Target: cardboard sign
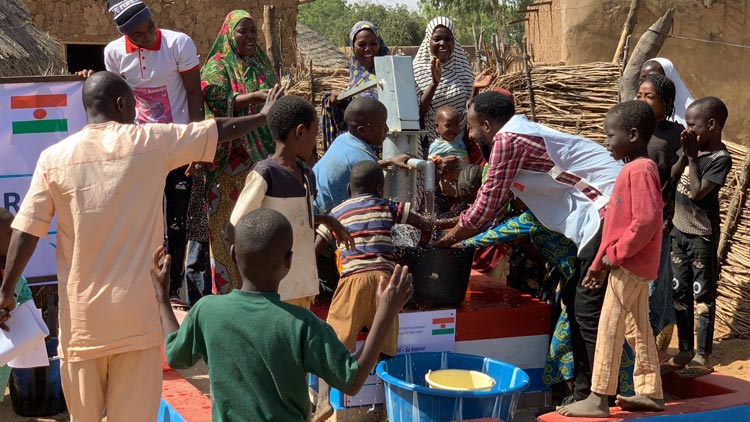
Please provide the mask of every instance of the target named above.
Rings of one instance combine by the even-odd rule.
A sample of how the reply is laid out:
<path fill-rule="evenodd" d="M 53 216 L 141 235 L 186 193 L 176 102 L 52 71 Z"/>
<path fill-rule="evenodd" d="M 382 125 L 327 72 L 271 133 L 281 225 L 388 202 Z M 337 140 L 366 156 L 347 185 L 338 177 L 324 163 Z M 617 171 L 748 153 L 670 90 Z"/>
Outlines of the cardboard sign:
<path fill-rule="evenodd" d="M 455 333 L 456 309 L 419 312 L 408 312 L 399 314 L 399 333 L 397 354 L 420 352 L 453 352 L 455 348 Z M 384 403 L 384 388 L 382 380 L 376 375 L 374 369 L 368 377 L 359 393 L 353 397 L 332 391 L 331 398 L 334 404 L 338 401 L 339 406 L 348 407 L 353 407 Z M 363 346 L 363 341 L 357 341 L 357 351 Z"/>

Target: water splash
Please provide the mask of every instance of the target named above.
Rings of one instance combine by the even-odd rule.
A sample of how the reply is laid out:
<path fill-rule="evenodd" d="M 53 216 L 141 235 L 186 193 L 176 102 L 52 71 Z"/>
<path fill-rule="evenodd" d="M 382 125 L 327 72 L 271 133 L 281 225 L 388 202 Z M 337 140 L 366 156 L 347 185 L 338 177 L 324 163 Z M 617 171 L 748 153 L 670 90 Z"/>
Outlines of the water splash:
<path fill-rule="evenodd" d="M 391 233 L 393 241 L 393 245 L 399 247 L 417 247 L 420 239 L 421 234 L 419 230 L 411 225 L 401 224 L 397 224 L 392 227 Z"/>

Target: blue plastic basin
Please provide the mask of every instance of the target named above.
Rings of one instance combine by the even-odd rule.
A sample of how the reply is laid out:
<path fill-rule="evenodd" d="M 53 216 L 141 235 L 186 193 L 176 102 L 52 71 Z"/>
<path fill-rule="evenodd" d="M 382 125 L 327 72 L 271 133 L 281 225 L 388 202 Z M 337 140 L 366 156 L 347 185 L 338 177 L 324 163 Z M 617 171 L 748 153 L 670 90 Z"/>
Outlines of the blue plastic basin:
<path fill-rule="evenodd" d="M 385 399 L 389 422 L 443 422 L 482 418 L 497 418 L 511 422 L 520 394 L 529 387 L 529 376 L 522 370 L 512 365 L 489 358 L 464 354 L 444 352 L 440 353 L 412 353 L 400 355 L 379 363 L 376 370 L 385 385 Z M 494 378 L 496 383 L 490 390 L 480 392 L 443 390 L 430 388 L 425 381 L 425 373 L 440 369 L 462 369 L 480 371 Z"/>

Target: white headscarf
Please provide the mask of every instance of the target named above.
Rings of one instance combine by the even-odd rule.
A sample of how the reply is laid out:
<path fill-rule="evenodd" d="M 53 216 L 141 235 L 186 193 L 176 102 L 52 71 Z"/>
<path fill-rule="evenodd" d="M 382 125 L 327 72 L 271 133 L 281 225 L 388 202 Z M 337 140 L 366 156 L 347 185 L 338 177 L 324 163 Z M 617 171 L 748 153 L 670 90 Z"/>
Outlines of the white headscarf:
<path fill-rule="evenodd" d="M 659 57 L 651 60 L 658 62 L 664 71 L 665 76 L 671 80 L 674 83 L 676 92 L 674 104 L 675 109 L 674 120 L 686 127 L 685 118 L 685 113 L 687 108 L 694 100 L 688 88 L 682 81 L 673 64 L 669 59 Z"/>
<path fill-rule="evenodd" d="M 471 95 L 473 88 L 474 76 L 472 67 L 459 41 L 455 38 L 455 47 L 453 53 L 447 62 L 441 64 L 442 76 L 434 95 L 429 109 L 424 118 L 424 129 L 428 131 L 431 142 L 439 137 L 435 125 L 435 111 L 442 106 L 448 105 L 456 109 L 461 117 L 461 130 L 465 128 L 466 105 Z M 455 36 L 455 28 L 452 20 L 445 17 L 438 17 L 431 20 L 426 29 L 424 38 L 415 57 L 413 64 L 414 72 L 418 93 L 420 97 L 432 81 L 431 62 L 433 56 L 430 50 L 430 43 L 434 30 L 439 26 L 446 27 Z"/>

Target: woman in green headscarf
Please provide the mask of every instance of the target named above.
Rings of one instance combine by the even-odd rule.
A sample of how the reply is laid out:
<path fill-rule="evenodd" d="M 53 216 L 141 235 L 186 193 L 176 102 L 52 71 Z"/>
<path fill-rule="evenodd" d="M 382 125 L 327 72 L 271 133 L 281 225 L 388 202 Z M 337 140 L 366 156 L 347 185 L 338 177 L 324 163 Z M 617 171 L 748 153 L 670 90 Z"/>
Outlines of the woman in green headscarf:
<path fill-rule="evenodd" d="M 201 70 L 202 88 L 206 105 L 206 117 L 236 117 L 258 113 L 264 104 L 268 90 L 277 83 L 278 78 L 268 57 L 257 45 L 258 28 L 248 12 L 236 9 L 228 14 Z M 208 194 L 208 209 L 214 285 L 217 292 L 222 293 L 239 286 L 240 281 L 231 261 L 228 246 L 222 235 L 238 196 L 243 189 L 246 176 L 254 163 L 274 154 L 274 143 L 269 128 L 263 126 L 230 143 L 219 146 L 214 162 L 206 168 L 206 183 Z"/>

